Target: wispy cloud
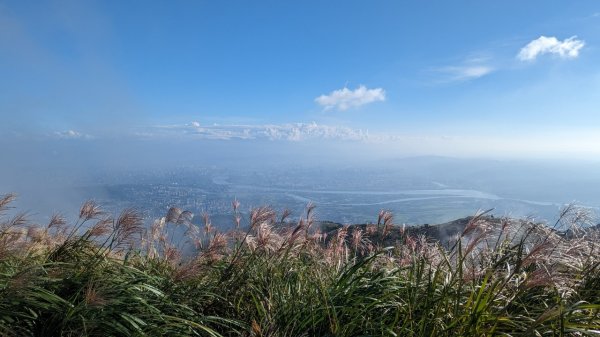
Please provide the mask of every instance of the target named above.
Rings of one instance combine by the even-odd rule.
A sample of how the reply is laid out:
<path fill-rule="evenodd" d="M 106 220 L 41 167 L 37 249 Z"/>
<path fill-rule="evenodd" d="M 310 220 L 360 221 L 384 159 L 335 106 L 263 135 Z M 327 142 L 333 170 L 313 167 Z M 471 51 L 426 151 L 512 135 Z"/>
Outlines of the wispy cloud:
<path fill-rule="evenodd" d="M 539 38 L 532 41 L 522 48 L 517 56 L 518 59 L 522 61 L 533 61 L 539 56 L 545 54 L 554 54 L 566 59 L 578 57 L 581 49 L 585 46 L 585 41 L 577 39 L 576 35 L 562 41 L 559 40 L 555 37 L 540 36 Z"/>
<path fill-rule="evenodd" d="M 496 70 L 490 63 L 490 57 L 472 57 L 465 59 L 461 63 L 429 69 L 435 73 L 435 83 L 443 83 L 467 81 L 474 80 L 488 75 Z"/>
<path fill-rule="evenodd" d="M 452 66 L 442 67 L 437 69 L 438 72 L 446 74 L 448 76 L 442 81 L 446 82 L 459 81 L 464 81 L 476 79 L 484 76 L 489 74 L 494 71 L 493 67 L 485 65 L 465 65 L 463 66 Z"/>
<path fill-rule="evenodd" d="M 93 138 L 89 135 L 73 130 L 68 130 L 64 131 L 58 131 L 54 132 L 54 136 L 55 136 L 61 139 L 89 139 Z"/>
<path fill-rule="evenodd" d="M 374 102 L 380 101 L 384 101 L 386 97 L 385 91 L 381 88 L 369 89 L 366 86 L 362 85 L 354 90 L 351 90 L 345 87 L 341 89 L 335 90 L 327 95 L 322 95 L 314 99 L 316 103 L 324 107 L 325 110 L 335 109 L 342 111 L 352 108 L 360 107 L 360 106 Z"/>

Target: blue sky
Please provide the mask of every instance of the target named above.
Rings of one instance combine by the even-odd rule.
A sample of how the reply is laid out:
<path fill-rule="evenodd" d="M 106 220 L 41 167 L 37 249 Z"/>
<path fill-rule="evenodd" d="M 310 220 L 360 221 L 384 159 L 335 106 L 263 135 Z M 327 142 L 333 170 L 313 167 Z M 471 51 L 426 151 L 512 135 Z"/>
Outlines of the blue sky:
<path fill-rule="evenodd" d="M 306 140 L 364 142 L 407 154 L 476 155 L 495 153 L 502 155 L 600 155 L 600 121 L 600 3 L 596 1 L 236 1 L 0 1 L 0 115 L 3 121 L 0 132 L 21 137 L 51 137 L 84 141 L 124 137 L 149 139 L 184 138 L 199 141 L 212 139 L 253 141 L 258 138 L 284 142 L 296 142 Z"/>

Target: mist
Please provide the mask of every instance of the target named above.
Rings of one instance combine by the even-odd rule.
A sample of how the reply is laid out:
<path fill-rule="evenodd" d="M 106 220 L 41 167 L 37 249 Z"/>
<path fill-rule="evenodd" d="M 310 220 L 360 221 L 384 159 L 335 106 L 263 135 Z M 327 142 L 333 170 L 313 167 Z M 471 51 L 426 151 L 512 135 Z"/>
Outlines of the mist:
<path fill-rule="evenodd" d="M 74 217 L 84 200 L 93 199 L 108 203 L 113 213 L 128 206 L 146 209 L 150 218 L 158 216 L 170 206 L 177 206 L 177 199 L 165 197 L 152 206 L 144 203 L 142 199 L 130 202 L 120 190 L 125 187 L 134 192 L 146 186 L 197 186 L 210 189 L 215 180 L 227 180 L 226 188 L 207 195 L 201 205 L 209 203 L 207 199 L 215 198 L 226 204 L 228 198 L 240 197 L 249 205 L 258 206 L 262 202 L 282 208 L 294 208 L 298 213 L 307 202 L 312 201 L 321 207 L 323 220 L 369 221 L 368 213 L 376 214 L 378 209 L 391 209 L 407 214 L 403 219 L 407 221 L 434 222 L 471 214 L 484 207 L 496 207 L 498 215 L 524 216 L 535 215 L 548 220 L 557 215 L 561 205 L 574 202 L 593 209 L 600 207 L 600 179 L 597 175 L 600 164 L 593 160 L 477 158 L 424 155 L 416 156 L 408 151 L 389 151 L 380 145 L 361 142 L 331 141 L 212 140 L 167 139 L 44 139 L 15 139 L 3 141 L 3 164 L 0 170 L 0 192 L 18 194 L 17 208 L 30 211 L 32 219 L 43 222 L 56 211 Z M 407 202 L 391 194 L 400 194 L 417 189 L 425 191 L 476 191 L 489 195 L 491 199 L 473 199 L 470 206 L 466 201 L 455 209 L 451 205 L 441 206 L 435 216 L 417 216 L 415 211 L 436 203 L 437 199 Z M 330 190 L 367 193 L 355 201 L 322 193 Z M 354 212 L 351 206 L 335 206 L 335 204 L 361 205 L 364 211 L 354 217 L 335 216 L 337 212 Z M 190 199 L 207 192 L 190 191 L 185 192 Z M 249 192 L 235 185 L 251 186 Z M 286 195 L 298 195 L 303 198 L 289 199 Z M 206 206 L 197 206 L 196 213 L 203 211 Z M 381 193 L 381 197 L 368 197 L 373 193 Z M 216 216 L 225 216 L 226 212 L 218 211 Z"/>

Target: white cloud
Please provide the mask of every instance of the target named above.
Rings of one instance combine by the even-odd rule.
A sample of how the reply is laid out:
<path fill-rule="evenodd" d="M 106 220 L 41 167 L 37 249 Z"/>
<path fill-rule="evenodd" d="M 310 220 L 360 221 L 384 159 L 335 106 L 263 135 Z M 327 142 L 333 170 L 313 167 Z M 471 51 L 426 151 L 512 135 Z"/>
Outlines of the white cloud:
<path fill-rule="evenodd" d="M 54 135 L 62 139 L 89 139 L 93 138 L 89 135 L 84 134 L 74 130 L 69 130 L 65 131 L 60 131 L 54 132 Z"/>
<path fill-rule="evenodd" d="M 522 48 L 517 56 L 518 59 L 522 61 L 534 61 L 539 55 L 548 54 L 555 54 L 562 58 L 575 58 L 579 55 L 579 51 L 585 46 L 585 42 L 583 40 L 579 40 L 575 35 L 562 41 L 559 40 L 555 37 L 540 36 L 539 38 L 532 41 Z"/>
<path fill-rule="evenodd" d="M 358 107 L 370 103 L 385 100 L 385 91 L 381 88 L 369 89 L 363 85 L 354 90 L 351 90 L 345 87 L 342 89 L 336 90 L 327 95 L 322 95 L 316 98 L 315 102 L 322 106 L 327 110 L 335 108 L 338 110 L 343 111 L 348 109 Z"/>

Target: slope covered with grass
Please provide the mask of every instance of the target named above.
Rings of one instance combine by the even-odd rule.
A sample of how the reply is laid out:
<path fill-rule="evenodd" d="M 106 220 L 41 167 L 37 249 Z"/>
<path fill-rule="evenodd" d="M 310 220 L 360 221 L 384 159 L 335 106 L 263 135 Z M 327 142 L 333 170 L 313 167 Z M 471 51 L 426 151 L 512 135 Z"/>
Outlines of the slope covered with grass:
<path fill-rule="evenodd" d="M 207 214 L 201 227 L 191 224 L 192 213 L 174 208 L 146 229 L 137 212 L 126 210 L 116 217 L 103 213 L 94 202 L 84 203 L 77 222 L 71 223 L 56 215 L 48 225 L 32 225 L 21 215 L 8 216 L 12 195 L 0 198 L 0 336 L 409 336 L 575 336 L 600 334 L 600 245 L 596 231 L 580 231 L 579 226 L 587 219 L 575 208 L 567 206 L 556 223 L 570 227 L 569 234 L 530 221 L 506 219 L 495 220 L 482 216 L 471 217 L 459 233 L 441 244 L 415 232 L 394 225 L 391 213 L 381 212 L 377 224 L 362 226 L 343 226 L 327 233 L 314 229 L 313 207 L 309 206 L 298 222 L 286 222 L 287 212 L 278 217 L 274 211 L 265 207 L 252 210 L 249 215 L 250 227 L 222 233 L 215 230 Z M 234 201 L 232 216 L 234 223 L 240 224 L 239 204 Z"/>

